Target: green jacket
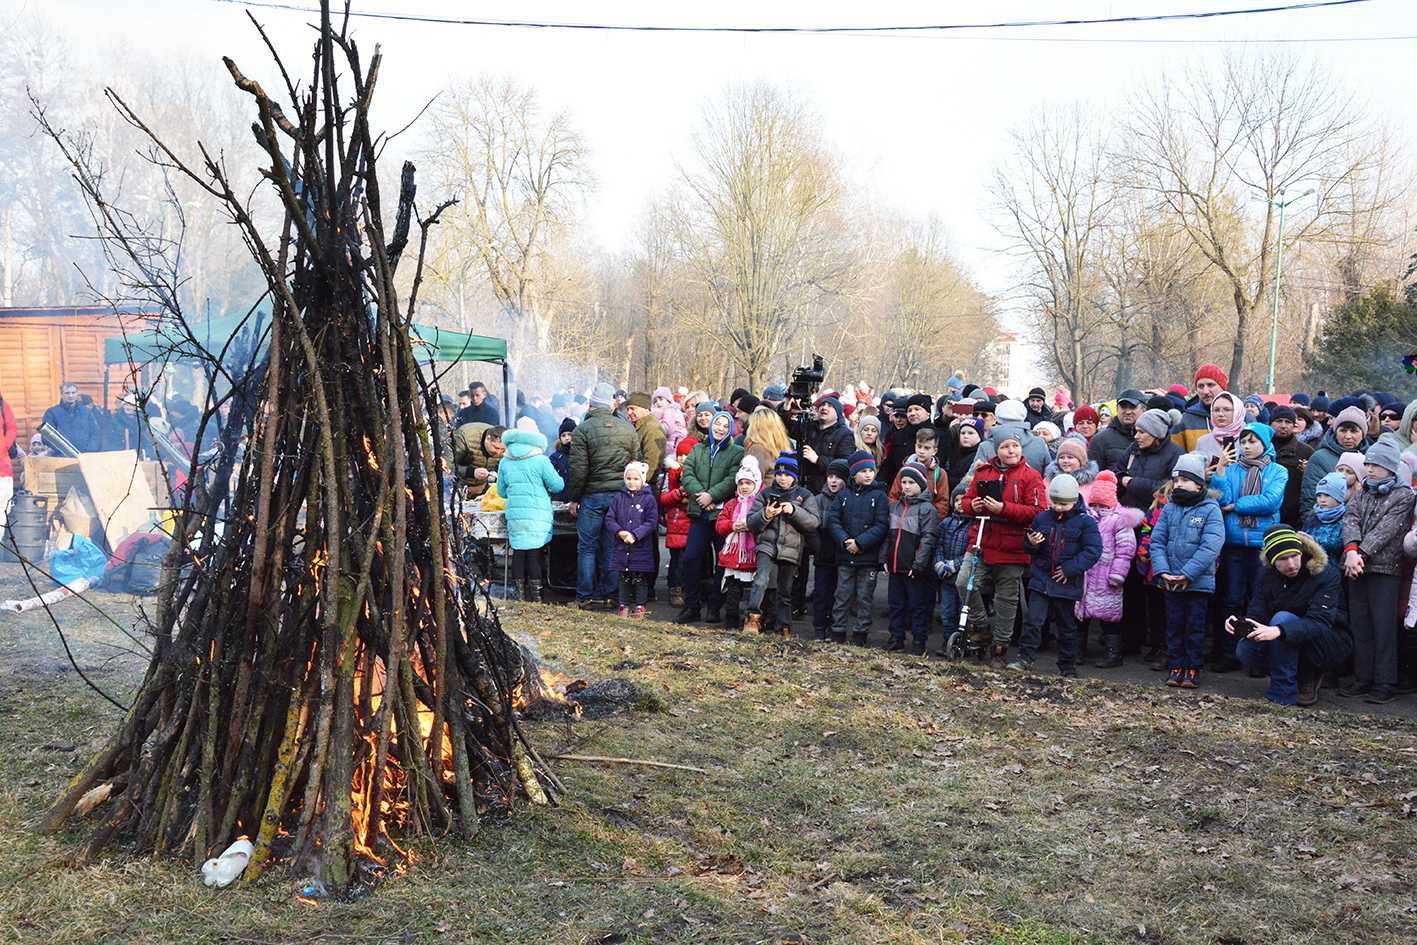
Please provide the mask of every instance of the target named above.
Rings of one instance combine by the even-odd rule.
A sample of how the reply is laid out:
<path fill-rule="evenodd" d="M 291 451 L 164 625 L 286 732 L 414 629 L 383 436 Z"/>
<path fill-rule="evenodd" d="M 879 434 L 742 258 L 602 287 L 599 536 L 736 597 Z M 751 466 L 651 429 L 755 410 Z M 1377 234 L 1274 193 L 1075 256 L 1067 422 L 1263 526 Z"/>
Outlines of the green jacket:
<path fill-rule="evenodd" d="M 741 463 L 744 452 L 741 446 L 730 441 L 719 449 L 717 455 L 710 458 L 709 445 L 702 443 L 696 444 L 685 460 L 681 477 L 681 485 L 687 501 L 688 514 L 694 518 L 715 519 L 718 513 L 718 506 L 734 494 L 736 487 L 736 473 Z M 701 509 L 694 497 L 701 492 L 708 492 L 714 503 L 709 509 Z"/>
<path fill-rule="evenodd" d="M 466 495 L 469 499 L 480 497 L 490 485 L 486 480 L 478 481 L 473 478 L 475 469 L 482 468 L 495 472 L 500 464 L 500 457 L 493 457 L 486 453 L 482 447 L 483 434 L 493 425 L 481 422 L 462 424 L 455 431 L 452 438 L 455 469 L 457 477 L 466 483 Z"/>
<path fill-rule="evenodd" d="M 593 493 L 618 492 L 623 486 L 623 473 L 627 464 L 636 460 L 639 453 L 639 441 L 634 427 L 604 407 L 591 408 L 572 434 L 569 461 L 571 480 L 571 495 L 576 500 Z"/>
<path fill-rule="evenodd" d="M 667 439 L 663 429 L 656 417 L 652 413 L 644 415 L 635 426 L 638 441 L 638 459 L 649 466 L 646 482 L 652 482 L 662 465 L 666 449 Z"/>

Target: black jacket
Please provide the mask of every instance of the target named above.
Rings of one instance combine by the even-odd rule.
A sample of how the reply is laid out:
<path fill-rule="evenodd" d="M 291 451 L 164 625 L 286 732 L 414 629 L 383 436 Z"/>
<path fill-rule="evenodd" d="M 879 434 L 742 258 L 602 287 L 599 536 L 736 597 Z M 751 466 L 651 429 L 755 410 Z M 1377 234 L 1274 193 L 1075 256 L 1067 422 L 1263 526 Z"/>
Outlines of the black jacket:
<path fill-rule="evenodd" d="M 1272 567 L 1263 568 L 1253 587 L 1246 615 L 1263 624 L 1270 624 L 1277 613 L 1286 611 L 1300 618 L 1283 627 L 1283 639 L 1297 647 L 1302 647 L 1307 660 L 1318 670 L 1338 667 L 1352 654 L 1353 643 L 1346 626 L 1345 600 L 1339 571 L 1316 541 L 1306 533 L 1299 533 L 1300 540 L 1304 547 L 1304 563 L 1296 577 L 1288 580 Z"/>
<path fill-rule="evenodd" d="M 1087 511 L 1085 503 L 1080 499 L 1073 509 L 1060 515 L 1049 508 L 1038 513 L 1029 528 L 1044 535 L 1044 541 L 1035 545 L 1025 537 L 1025 546 L 1031 557 L 1027 588 L 1050 597 L 1077 601 L 1083 596 L 1084 575 L 1101 557 L 1103 546 L 1096 520 Z M 1057 582 L 1051 574 L 1055 568 L 1060 568 L 1064 576 L 1064 582 Z"/>
<path fill-rule="evenodd" d="M 1120 505 L 1145 511 L 1150 508 L 1154 492 L 1171 476 L 1177 460 L 1184 454 L 1182 448 L 1172 440 L 1166 438 L 1147 450 L 1142 450 L 1137 442 L 1133 441 L 1116 467 L 1112 467 L 1120 485 L 1125 475 L 1132 478 L 1124 487 L 1119 488 Z"/>
<path fill-rule="evenodd" d="M 1273 439 L 1277 462 L 1288 471 L 1289 477 L 1287 481 L 1280 516 L 1281 522 L 1297 529 L 1309 510 L 1301 508 L 1300 500 L 1303 474 L 1300 470 L 1300 463 L 1312 456 L 1313 450 L 1311 446 L 1300 441 L 1297 437 L 1292 437 L 1286 442 L 1281 442 L 1277 437 Z"/>
<path fill-rule="evenodd" d="M 846 459 L 855 449 L 855 438 L 850 428 L 839 420 L 835 424 L 824 429 L 816 425 L 807 437 L 806 445 L 810 445 L 818 455 L 816 463 L 804 461 L 802 465 L 802 486 L 814 493 L 820 493 L 825 485 L 827 469 L 833 459 Z"/>
<path fill-rule="evenodd" d="M 884 437 L 884 454 L 877 479 L 887 484 L 891 483 L 910 455 L 914 453 L 917 432 L 927 424 L 908 425 L 898 429 L 892 425 Z"/>
<path fill-rule="evenodd" d="M 1133 428 L 1122 425 L 1119 417 L 1114 417 L 1108 425 L 1094 434 L 1088 445 L 1088 458 L 1097 463 L 1099 470 L 1111 469 L 1115 472 L 1134 441 L 1135 432 Z"/>

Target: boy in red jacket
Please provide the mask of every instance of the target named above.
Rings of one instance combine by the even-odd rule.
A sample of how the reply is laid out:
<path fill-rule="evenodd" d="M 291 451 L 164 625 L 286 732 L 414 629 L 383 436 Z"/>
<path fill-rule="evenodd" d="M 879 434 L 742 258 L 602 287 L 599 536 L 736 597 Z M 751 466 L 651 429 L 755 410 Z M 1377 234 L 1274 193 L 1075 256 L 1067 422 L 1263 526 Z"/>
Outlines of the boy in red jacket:
<path fill-rule="evenodd" d="M 970 529 L 969 541 L 972 548 L 983 528 L 979 560 L 974 573 L 974 586 L 968 597 L 969 617 L 967 632 L 971 641 L 979 645 L 992 640 L 991 663 L 996 670 L 1006 668 L 1006 657 L 1021 594 L 1021 578 L 1031 559 L 1025 545 L 1025 535 L 1036 515 L 1048 506 L 1043 476 L 1023 461 L 1023 445 L 1016 434 L 1007 434 L 997 444 L 996 456 L 977 467 L 972 481 L 963 498 L 963 508 L 976 519 Z M 992 588 L 994 608 L 992 628 L 987 625 L 982 594 Z M 962 598 L 968 585 L 969 569 L 964 568 L 956 580 Z"/>

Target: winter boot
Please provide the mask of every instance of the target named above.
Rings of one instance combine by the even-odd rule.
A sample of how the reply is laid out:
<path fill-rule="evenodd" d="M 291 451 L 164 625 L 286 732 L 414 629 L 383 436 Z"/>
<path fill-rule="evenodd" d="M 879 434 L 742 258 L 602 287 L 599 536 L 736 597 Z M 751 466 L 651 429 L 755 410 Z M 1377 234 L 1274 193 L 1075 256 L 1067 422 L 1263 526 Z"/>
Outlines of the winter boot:
<path fill-rule="evenodd" d="M 746 633 L 761 633 L 761 615 L 750 611 L 744 620 L 742 629 Z"/>
<path fill-rule="evenodd" d="M 728 606 L 724 608 L 723 623 L 725 629 L 737 629 L 743 625 L 743 619 L 737 607 Z"/>
<path fill-rule="evenodd" d="M 1123 665 L 1121 640 L 1120 634 L 1106 634 L 1104 638 L 1105 654 L 1092 664 L 1098 668 L 1115 668 Z"/>
<path fill-rule="evenodd" d="M 532 602 L 540 604 L 545 602 L 544 589 L 544 584 L 539 581 L 529 581 L 526 587 L 527 599 Z"/>
<path fill-rule="evenodd" d="M 1007 644 L 996 644 L 991 647 L 990 660 L 991 668 L 998 670 L 1007 669 L 1007 656 L 1008 648 Z"/>
<path fill-rule="evenodd" d="M 824 629 L 815 629 L 814 634 L 814 638 L 816 642 L 828 642 L 829 638 L 828 632 Z"/>
<path fill-rule="evenodd" d="M 704 622 L 710 624 L 716 624 L 721 622 L 721 615 L 720 608 L 716 606 L 710 606 L 704 618 Z"/>
<path fill-rule="evenodd" d="M 682 588 L 677 587 L 670 589 L 670 606 L 682 608 L 684 605 L 684 594 Z"/>
<path fill-rule="evenodd" d="M 851 639 L 851 643 L 857 646 L 864 647 L 868 646 L 868 633 L 862 632 L 858 633 L 853 633 Z"/>
<path fill-rule="evenodd" d="M 846 632 L 833 632 L 830 636 L 831 642 L 840 645 L 846 645 L 848 638 Z"/>
<path fill-rule="evenodd" d="M 886 648 L 887 652 L 903 652 L 906 648 L 905 640 L 903 636 L 899 637 L 892 636 Z"/>
<path fill-rule="evenodd" d="M 674 624 L 684 625 L 696 623 L 700 622 L 701 618 L 700 609 L 685 607 L 673 620 Z"/>

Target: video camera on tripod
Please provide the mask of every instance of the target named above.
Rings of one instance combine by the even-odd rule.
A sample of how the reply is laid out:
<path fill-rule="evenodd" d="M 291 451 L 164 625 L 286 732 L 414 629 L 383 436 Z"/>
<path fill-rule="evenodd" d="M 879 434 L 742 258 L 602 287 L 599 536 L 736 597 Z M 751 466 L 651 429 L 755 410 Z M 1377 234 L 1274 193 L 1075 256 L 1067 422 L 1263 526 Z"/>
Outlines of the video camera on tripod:
<path fill-rule="evenodd" d="M 799 445 L 799 458 L 801 445 L 812 428 L 812 422 L 808 416 L 817 393 L 825 377 L 826 367 L 823 357 L 814 353 L 811 366 L 802 366 L 794 369 L 784 400 L 784 410 L 791 418 L 787 432 Z"/>

